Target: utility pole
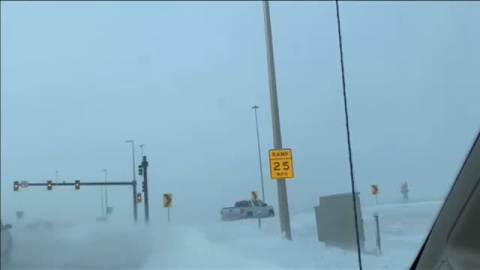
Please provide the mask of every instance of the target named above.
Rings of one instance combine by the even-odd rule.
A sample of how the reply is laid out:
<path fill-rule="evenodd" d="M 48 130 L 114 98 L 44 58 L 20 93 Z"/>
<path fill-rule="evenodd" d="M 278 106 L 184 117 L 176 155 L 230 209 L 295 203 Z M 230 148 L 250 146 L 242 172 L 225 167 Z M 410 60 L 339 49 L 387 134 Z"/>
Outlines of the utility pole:
<path fill-rule="evenodd" d="M 264 203 L 265 201 L 264 184 L 262 160 L 261 155 L 261 151 L 259 133 L 258 120 L 257 113 L 257 109 L 261 108 L 255 104 L 252 108 L 255 112 L 256 131 L 257 138 L 258 154 L 259 158 L 260 174 L 261 183 L 262 193 L 262 199 Z"/>
<path fill-rule="evenodd" d="M 107 187 L 109 186 L 105 185 L 105 214 L 107 217 L 108 213 L 108 192 Z M 107 182 L 107 170 L 105 169 L 101 170 L 104 172 L 104 180 L 106 184 Z"/>
<path fill-rule="evenodd" d="M 132 147 L 132 151 L 133 169 L 133 184 L 132 182 L 133 187 L 133 191 L 134 197 L 133 195 L 134 213 L 134 220 L 136 224 L 138 220 L 138 214 L 136 196 L 136 182 L 135 163 L 135 151 L 134 140 L 127 140 L 126 143 L 131 143 Z"/>
<path fill-rule="evenodd" d="M 148 164 L 146 156 L 143 156 L 143 159 L 141 164 L 143 177 L 144 177 L 143 184 L 144 199 L 145 215 L 145 221 L 147 225 L 149 222 L 149 209 L 148 190 L 148 176 L 147 172 Z"/>
<path fill-rule="evenodd" d="M 270 92 L 270 98 L 273 128 L 274 146 L 275 149 L 282 149 L 281 127 L 280 126 L 279 111 L 277 94 L 275 69 L 272 39 L 272 35 L 270 18 L 269 3 L 268 1 L 263 1 L 264 14 L 267 55 Z M 277 183 L 279 206 L 280 218 L 281 232 L 287 240 L 292 240 L 291 233 L 287 193 L 285 179 L 277 179 Z"/>
<path fill-rule="evenodd" d="M 101 214 L 100 216 L 101 218 L 104 214 L 105 213 L 104 208 L 104 197 L 103 188 L 105 187 L 100 187 L 101 199 Z"/>

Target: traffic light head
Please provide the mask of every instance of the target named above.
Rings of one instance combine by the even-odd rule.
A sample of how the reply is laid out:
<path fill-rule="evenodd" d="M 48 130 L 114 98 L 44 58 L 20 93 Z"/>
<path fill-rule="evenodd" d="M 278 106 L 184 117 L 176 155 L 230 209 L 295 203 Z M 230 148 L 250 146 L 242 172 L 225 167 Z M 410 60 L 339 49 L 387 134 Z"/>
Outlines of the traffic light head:
<path fill-rule="evenodd" d="M 14 191 L 19 191 L 19 182 L 18 181 L 14 181 Z"/>
<path fill-rule="evenodd" d="M 75 190 L 79 190 L 80 188 L 80 180 L 75 180 Z"/>
<path fill-rule="evenodd" d="M 138 168 L 138 173 L 141 177 L 143 174 L 143 169 L 141 165 L 139 165 Z"/>
<path fill-rule="evenodd" d="M 142 181 L 142 192 L 146 193 L 145 192 L 145 181 Z"/>
<path fill-rule="evenodd" d="M 47 190 L 52 190 L 53 186 L 53 184 L 51 180 L 50 180 L 48 181 L 47 182 Z"/>
<path fill-rule="evenodd" d="M 141 203 L 142 201 L 142 195 L 143 194 L 139 193 L 137 195 L 137 203 Z"/>

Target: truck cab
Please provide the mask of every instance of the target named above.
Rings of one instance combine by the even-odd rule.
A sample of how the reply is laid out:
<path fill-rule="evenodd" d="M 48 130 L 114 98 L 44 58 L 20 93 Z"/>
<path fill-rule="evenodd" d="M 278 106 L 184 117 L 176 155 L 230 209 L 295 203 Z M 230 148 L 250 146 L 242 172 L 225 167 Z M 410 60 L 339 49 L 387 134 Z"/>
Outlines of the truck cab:
<path fill-rule="evenodd" d="M 229 207 L 223 208 L 221 212 L 222 220 L 227 221 L 243 219 L 274 217 L 274 212 L 273 207 L 267 204 L 260 200 L 243 200 L 235 203 L 234 207 Z"/>

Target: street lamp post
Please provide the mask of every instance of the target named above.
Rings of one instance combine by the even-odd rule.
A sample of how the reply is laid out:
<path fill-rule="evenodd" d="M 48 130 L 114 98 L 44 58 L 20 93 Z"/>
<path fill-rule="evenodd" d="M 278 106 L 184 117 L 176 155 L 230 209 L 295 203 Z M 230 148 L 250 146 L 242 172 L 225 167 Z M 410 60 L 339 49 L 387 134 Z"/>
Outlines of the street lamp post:
<path fill-rule="evenodd" d="M 104 210 L 104 195 L 103 191 L 104 187 L 100 187 L 101 207 L 101 213 L 100 217 L 103 217 L 105 211 Z"/>
<path fill-rule="evenodd" d="M 134 194 L 133 198 L 134 210 L 134 219 L 136 223 L 138 220 L 137 204 L 136 197 L 136 182 L 135 163 L 135 151 L 134 140 L 127 140 L 126 143 L 131 143 L 132 148 L 132 152 L 133 170 L 133 190 Z"/>
<path fill-rule="evenodd" d="M 270 100 L 272 116 L 274 147 L 276 149 L 282 149 L 282 141 L 280 124 L 278 100 L 277 94 L 273 47 L 269 3 L 268 1 L 263 1 L 265 32 L 267 56 L 268 70 L 269 78 Z M 281 232 L 287 240 L 292 240 L 290 222 L 286 184 L 285 179 L 276 179 L 277 185 L 279 205 Z"/>
<path fill-rule="evenodd" d="M 107 187 L 109 186 L 105 185 L 105 215 L 108 216 L 108 192 Z M 106 184 L 107 182 L 107 170 L 105 169 L 101 170 L 104 172 L 104 178 Z"/>
<path fill-rule="evenodd" d="M 257 109 L 261 108 L 257 105 L 254 105 L 252 108 L 255 112 L 256 133 L 257 138 L 258 154 L 259 158 L 260 174 L 261 183 L 262 193 L 262 199 L 264 203 L 265 201 L 264 184 L 262 160 L 261 155 L 261 151 L 259 133 L 258 120 L 257 113 Z"/>
<path fill-rule="evenodd" d="M 141 157 L 143 158 L 144 154 L 143 149 L 145 145 L 146 144 L 141 144 L 139 145 L 141 153 Z"/>
<path fill-rule="evenodd" d="M 131 143 L 132 147 L 132 161 L 133 163 L 132 162 L 133 176 L 133 180 L 136 181 L 135 164 L 135 151 L 134 140 L 127 140 L 126 143 Z"/>

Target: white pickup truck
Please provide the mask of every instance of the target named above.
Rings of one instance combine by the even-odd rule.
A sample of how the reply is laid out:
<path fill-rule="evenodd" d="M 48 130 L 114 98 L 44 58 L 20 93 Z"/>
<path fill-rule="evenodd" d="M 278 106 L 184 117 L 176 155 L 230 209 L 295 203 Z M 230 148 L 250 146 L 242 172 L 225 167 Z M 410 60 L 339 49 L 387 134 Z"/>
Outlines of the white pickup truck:
<path fill-rule="evenodd" d="M 222 208 L 221 213 L 221 217 L 222 221 L 229 221 L 245 219 L 273 217 L 274 215 L 274 210 L 272 206 L 268 205 L 260 200 L 246 200 L 242 201 L 236 202 L 234 207 L 230 207 Z"/>

